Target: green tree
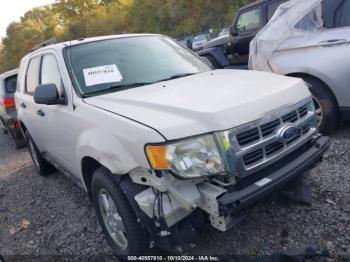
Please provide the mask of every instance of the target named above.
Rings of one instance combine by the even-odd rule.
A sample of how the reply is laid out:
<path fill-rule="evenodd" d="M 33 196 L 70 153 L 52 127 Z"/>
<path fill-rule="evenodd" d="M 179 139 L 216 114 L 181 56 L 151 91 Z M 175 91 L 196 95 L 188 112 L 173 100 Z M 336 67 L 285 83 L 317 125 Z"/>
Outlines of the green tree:
<path fill-rule="evenodd" d="M 144 33 L 144 32 L 165 34 L 174 37 L 178 37 L 188 34 L 195 34 L 201 32 L 206 32 L 211 28 L 219 28 L 230 25 L 237 10 L 242 6 L 254 1 L 254 0 L 138 0 L 57 0 L 54 4 L 49 6 L 30 10 L 17 22 L 11 23 L 7 29 L 7 36 L 3 38 L 0 47 L 0 72 L 17 67 L 22 57 L 29 52 L 32 47 L 39 43 L 52 37 L 56 37 L 60 41 L 65 41 L 73 39 L 95 36 L 123 33 Z"/>

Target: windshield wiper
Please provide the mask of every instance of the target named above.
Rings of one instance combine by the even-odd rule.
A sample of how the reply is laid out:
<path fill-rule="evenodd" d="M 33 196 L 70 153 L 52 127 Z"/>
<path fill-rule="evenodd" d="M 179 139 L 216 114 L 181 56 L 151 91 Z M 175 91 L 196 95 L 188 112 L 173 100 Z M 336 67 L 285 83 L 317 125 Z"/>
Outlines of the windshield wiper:
<path fill-rule="evenodd" d="M 91 97 L 96 95 L 100 95 L 115 91 L 119 91 L 128 89 L 152 84 L 161 82 L 166 81 L 172 80 L 180 78 L 197 74 L 198 73 L 184 73 L 180 74 L 174 75 L 168 78 L 152 82 L 134 83 L 128 83 L 112 86 L 108 87 L 110 88 L 99 90 L 93 91 L 82 95 L 83 98 L 86 98 Z"/>
<path fill-rule="evenodd" d="M 194 75 L 198 73 L 183 73 L 181 74 L 174 75 L 170 77 L 165 79 L 159 80 L 153 83 L 163 82 L 164 81 L 172 80 L 184 77 Z"/>
<path fill-rule="evenodd" d="M 119 91 L 124 90 L 131 88 L 138 87 L 151 84 L 154 82 L 146 82 L 144 83 L 128 83 L 112 86 L 106 89 L 98 90 L 86 93 L 81 97 L 85 98 L 97 95 L 100 95 L 115 91 Z"/>

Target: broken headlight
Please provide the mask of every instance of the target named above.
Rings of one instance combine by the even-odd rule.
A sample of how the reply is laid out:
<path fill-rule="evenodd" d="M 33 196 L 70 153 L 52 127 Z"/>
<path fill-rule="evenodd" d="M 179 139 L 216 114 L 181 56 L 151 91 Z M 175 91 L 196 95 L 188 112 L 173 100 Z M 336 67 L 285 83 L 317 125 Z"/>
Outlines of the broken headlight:
<path fill-rule="evenodd" d="M 205 135 L 199 137 L 188 139 L 173 143 L 161 145 L 148 145 L 146 148 L 146 153 L 149 161 L 152 167 L 157 170 L 169 170 L 183 178 L 196 178 L 216 175 L 225 174 L 225 168 L 224 161 L 220 153 L 213 135 Z"/>

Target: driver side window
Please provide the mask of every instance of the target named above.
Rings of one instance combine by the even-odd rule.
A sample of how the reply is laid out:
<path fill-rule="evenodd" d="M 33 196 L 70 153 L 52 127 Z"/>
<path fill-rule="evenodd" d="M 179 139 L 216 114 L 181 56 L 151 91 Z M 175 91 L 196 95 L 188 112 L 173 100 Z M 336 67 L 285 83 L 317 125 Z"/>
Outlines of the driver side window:
<path fill-rule="evenodd" d="M 344 0 L 337 9 L 334 15 L 335 18 L 334 25 L 335 28 L 348 27 L 350 26 L 350 14 L 349 16 L 350 8 L 350 1 L 348 0 Z"/>
<path fill-rule="evenodd" d="M 252 30 L 258 29 L 261 25 L 261 13 L 260 8 L 255 8 L 257 9 L 253 9 L 241 14 L 238 19 L 237 24 L 237 30 L 238 32 L 242 32 Z"/>
<path fill-rule="evenodd" d="M 62 96 L 63 92 L 63 88 L 62 81 L 58 65 L 56 59 L 54 55 L 48 54 L 50 55 L 44 55 L 43 57 L 41 69 L 41 84 L 56 84 L 60 96 Z"/>

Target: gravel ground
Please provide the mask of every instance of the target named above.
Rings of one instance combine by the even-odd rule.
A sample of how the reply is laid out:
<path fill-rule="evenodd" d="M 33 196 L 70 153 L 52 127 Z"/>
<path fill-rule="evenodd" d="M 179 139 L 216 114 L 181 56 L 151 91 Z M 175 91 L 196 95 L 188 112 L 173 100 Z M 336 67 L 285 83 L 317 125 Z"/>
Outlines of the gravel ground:
<path fill-rule="evenodd" d="M 12 149 L 7 135 L 0 134 L 0 254 L 7 256 L 22 256 L 12 257 L 13 261 L 26 259 L 30 261 L 36 256 L 50 260 L 85 260 L 92 261 L 113 260 L 112 253 L 103 236 L 92 206 L 85 193 L 68 179 L 57 173 L 45 179 L 36 174 L 29 155 L 26 149 L 16 150 Z M 323 163 L 316 167 L 308 178 L 313 187 L 313 202 L 311 206 L 300 205 L 295 203 L 282 201 L 276 197 L 272 197 L 265 203 L 254 208 L 240 224 L 225 234 L 212 229 L 198 236 L 193 254 L 201 254 L 225 256 L 248 255 L 267 255 L 281 250 L 304 246 L 313 241 L 319 242 L 323 250 L 329 251 L 329 255 L 316 261 L 341 261 L 345 253 L 350 253 L 350 142 L 350 125 L 346 125 L 332 137 L 331 148 L 326 155 Z"/>

